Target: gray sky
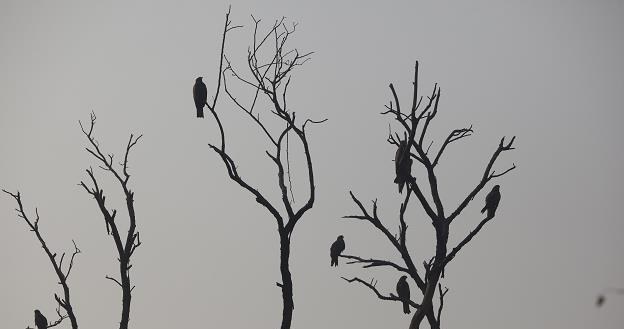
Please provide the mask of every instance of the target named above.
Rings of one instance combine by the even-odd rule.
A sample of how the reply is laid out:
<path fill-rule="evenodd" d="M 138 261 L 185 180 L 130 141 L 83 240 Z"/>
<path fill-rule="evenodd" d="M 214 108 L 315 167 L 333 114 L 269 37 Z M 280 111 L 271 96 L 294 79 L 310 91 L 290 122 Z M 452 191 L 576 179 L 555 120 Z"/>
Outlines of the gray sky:
<path fill-rule="evenodd" d="M 233 1 L 232 20 L 247 27 L 230 35 L 227 50 L 239 64 L 250 39 L 250 13 L 268 23 L 284 15 L 300 24 L 292 45 L 317 53 L 295 74 L 289 102 L 300 118 L 329 119 L 328 123 L 308 129 L 317 177 L 318 200 L 294 232 L 292 250 L 295 306 L 293 328 L 406 328 L 409 322 L 399 304 L 379 301 L 367 289 L 344 282 L 339 276 L 375 277 L 384 291 L 393 291 L 399 274 L 392 271 L 366 271 L 354 266 L 329 267 L 328 247 L 338 234 L 345 234 L 347 252 L 371 257 L 391 254 L 386 241 L 365 224 L 338 219 L 356 210 L 347 195 L 350 188 L 365 200 L 379 199 L 380 213 L 393 229 L 400 200 L 393 183 L 393 149 L 385 142 L 389 118 L 378 115 L 390 98 L 388 83 L 394 81 L 403 102 L 408 104 L 414 60 L 421 60 L 421 90 L 429 92 L 436 81 L 442 86 L 439 117 L 430 130 L 439 139 L 452 129 L 472 123 L 477 134 L 450 148 L 438 172 L 443 199 L 451 208 L 478 180 L 501 135 L 517 135 L 517 150 L 504 154 L 496 168 L 505 168 L 515 162 L 519 167 L 499 181 L 503 197 L 497 216 L 448 268 L 444 284 L 449 287 L 442 324 L 449 328 L 622 328 L 624 298 L 612 297 L 601 310 L 593 306 L 596 294 L 606 287 L 624 286 L 622 199 L 624 182 L 620 124 L 624 121 L 624 1 L 435 1 L 403 1 L 393 5 L 356 1 L 269 2 Z M 21 191 L 29 210 L 39 207 L 41 229 L 55 251 L 70 250 L 72 237 L 82 250 L 70 280 L 78 320 L 83 328 L 112 328 L 118 324 L 121 291 L 103 275 L 117 275 L 114 250 L 94 201 L 76 184 L 86 177 L 83 169 L 95 164 L 83 149 L 85 142 L 76 120 L 87 120 L 91 109 L 98 115 L 97 135 L 104 150 L 121 155 L 130 132 L 145 134 L 131 159 L 138 223 L 143 243 L 135 255 L 131 274 L 136 285 L 130 322 L 133 328 L 215 327 L 220 328 L 275 328 L 281 318 L 276 223 L 253 199 L 228 180 L 223 165 L 206 143 L 219 143 L 215 122 L 195 119 L 191 91 L 194 77 L 204 75 L 210 92 L 214 87 L 223 17 L 228 4 L 215 1 L 171 2 L 136 1 L 131 3 L 2 1 L 0 5 L 0 187 Z M 40 308 L 51 320 L 55 305 L 52 297 L 59 289 L 47 259 L 32 234 L 13 212 L 14 201 L 4 196 L 0 198 L 0 279 L 2 328 L 22 328 L 33 322 L 33 308 Z M 223 97 L 218 104 L 234 156 L 244 177 L 271 194 L 274 172 L 262 150 L 262 134 Z M 415 207 L 411 213 L 409 242 L 417 260 L 432 255 L 432 230 Z M 457 241 L 477 223 L 481 203 L 478 199 L 452 226 L 451 241 Z M 108 203 L 120 205 L 120 191 L 107 182 Z M 99 180 L 109 179 L 98 170 Z"/>

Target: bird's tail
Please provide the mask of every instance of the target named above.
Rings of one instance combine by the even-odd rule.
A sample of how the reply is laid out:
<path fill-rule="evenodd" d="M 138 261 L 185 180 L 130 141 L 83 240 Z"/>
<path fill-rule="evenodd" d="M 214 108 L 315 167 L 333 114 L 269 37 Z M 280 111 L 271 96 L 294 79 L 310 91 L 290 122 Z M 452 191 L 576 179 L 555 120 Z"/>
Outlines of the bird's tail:
<path fill-rule="evenodd" d="M 405 301 L 403 303 L 403 310 L 405 314 L 410 314 L 409 302 Z"/>
<path fill-rule="evenodd" d="M 204 116 L 204 114 L 203 107 L 201 108 L 197 108 L 197 118 L 203 118 Z"/>
<path fill-rule="evenodd" d="M 405 181 L 401 181 L 398 183 L 398 187 L 399 193 L 402 193 L 402 190 L 405 184 Z"/>
<path fill-rule="evenodd" d="M 334 259 L 333 257 L 331 261 L 331 266 L 338 266 L 338 259 L 336 258 Z"/>

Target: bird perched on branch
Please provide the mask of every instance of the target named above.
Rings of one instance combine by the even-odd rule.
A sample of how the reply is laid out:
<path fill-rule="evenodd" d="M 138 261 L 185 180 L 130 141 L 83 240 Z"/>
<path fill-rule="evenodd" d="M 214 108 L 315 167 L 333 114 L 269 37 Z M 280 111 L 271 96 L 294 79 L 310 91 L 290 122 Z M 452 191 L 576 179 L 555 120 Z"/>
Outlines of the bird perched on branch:
<path fill-rule="evenodd" d="M 203 108 L 207 101 L 207 90 L 206 86 L 202 81 L 202 77 L 198 77 L 195 81 L 193 88 L 193 96 L 195 104 L 197 111 L 197 118 L 203 118 L 204 116 Z"/>
<path fill-rule="evenodd" d="M 396 290 L 399 298 L 402 301 L 403 305 L 403 311 L 406 315 L 410 313 L 410 291 L 409 284 L 406 280 L 408 276 L 402 276 L 398 281 L 396 286 Z"/>
<path fill-rule="evenodd" d="M 408 144 L 407 139 L 400 142 L 395 155 L 395 165 L 396 177 L 394 183 L 398 184 L 399 193 L 402 193 L 403 186 L 408 182 L 411 176 L 411 168 L 413 159 L 411 159 Z"/>
<path fill-rule="evenodd" d="M 34 311 L 35 315 L 35 324 L 37 328 L 38 329 L 44 329 L 48 328 L 48 322 L 46 318 L 39 310 L 36 310 Z"/>
<path fill-rule="evenodd" d="M 487 217 L 492 219 L 495 215 L 496 210 L 499 204 L 501 198 L 500 189 L 500 185 L 495 185 L 491 191 L 487 195 L 485 200 L 486 204 L 485 205 L 481 211 L 481 213 L 483 213 L 487 211 Z"/>
<path fill-rule="evenodd" d="M 336 241 L 332 244 L 330 248 L 331 266 L 338 266 L 338 258 L 343 251 L 344 251 L 345 247 L 344 237 L 341 235 L 339 235 Z"/>

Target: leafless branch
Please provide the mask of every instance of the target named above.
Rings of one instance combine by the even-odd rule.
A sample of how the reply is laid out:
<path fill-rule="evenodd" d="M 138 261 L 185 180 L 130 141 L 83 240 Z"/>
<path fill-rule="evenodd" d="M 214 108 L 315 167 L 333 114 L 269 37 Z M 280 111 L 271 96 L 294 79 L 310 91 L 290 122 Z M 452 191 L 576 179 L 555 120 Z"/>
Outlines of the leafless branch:
<path fill-rule="evenodd" d="M 225 16 L 225 22 L 223 31 L 222 36 L 219 67 L 216 90 L 213 99 L 212 104 L 206 103 L 206 106 L 212 111 L 214 111 L 220 90 L 223 71 L 223 65 L 225 49 L 225 44 L 227 33 L 232 30 L 243 26 L 237 25 L 233 25 L 229 18 L 231 10 L 231 6 L 229 6 L 228 11 Z"/>
<path fill-rule="evenodd" d="M 73 267 L 74 261 L 75 256 L 79 253 L 81 253 L 81 252 L 80 248 L 79 250 L 74 240 L 72 240 L 72 242 L 74 246 L 74 250 L 72 253 L 72 254 L 69 265 L 65 274 L 65 277 L 68 278 Z"/>
<path fill-rule="evenodd" d="M 423 280 L 420 276 L 415 266 L 404 242 L 405 240 L 404 236 L 407 225 L 401 227 L 401 231 L 398 238 L 389 231 L 382 223 L 377 214 L 377 200 L 373 201 L 373 213 L 371 216 L 358 198 L 350 191 L 351 198 L 361 211 L 362 215 L 353 215 L 343 216 L 343 218 L 350 219 L 357 219 L 367 221 L 373 225 L 376 229 L 382 233 L 399 253 L 403 259 L 410 275 L 412 277 L 419 287 L 424 287 L 425 284 Z M 405 200 L 409 200 L 408 196 Z M 403 243 L 399 241 L 403 239 Z"/>
<path fill-rule="evenodd" d="M 105 275 L 105 278 L 115 282 L 118 286 L 119 284 L 119 287 L 123 287 L 123 285 L 116 279 L 107 275 L 106 277 Z"/>
<path fill-rule="evenodd" d="M 34 221 L 29 218 L 25 211 L 22 201 L 20 192 L 12 193 L 3 189 L 2 191 L 12 197 L 16 202 L 18 206 L 16 210 L 18 217 L 23 219 L 37 238 L 49 260 L 63 290 L 63 298 L 61 298 L 55 294 L 55 299 L 59 306 L 57 312 L 59 316 L 58 320 L 48 326 L 48 328 L 60 324 L 65 318 L 69 318 L 73 329 L 77 329 L 78 327 L 77 320 L 70 301 L 70 290 L 67 281 L 71 270 L 73 266 L 74 258 L 80 251 L 73 240 L 72 241 L 75 249 L 72 254 L 70 262 L 65 273 L 63 272 L 62 264 L 65 253 L 63 253 L 61 258 L 58 263 L 55 256 L 58 254 L 51 252 L 39 229 L 39 223 L 40 217 L 38 211 L 35 211 L 36 215 Z M 60 312 L 60 307 L 62 307 L 66 314 L 62 315 Z"/>
<path fill-rule="evenodd" d="M 491 157 L 484 171 L 484 173 L 481 179 L 477 185 L 468 195 L 450 216 L 448 216 L 447 220 L 450 224 L 465 208 L 491 179 L 499 177 L 507 173 L 516 168 L 515 164 L 510 168 L 506 170 L 500 174 L 496 174 L 491 170 L 494 164 L 498 158 L 501 153 L 507 151 L 514 149 L 513 144 L 515 137 L 515 135 L 508 144 L 504 142 L 505 138 L 503 137 L 500 142 L 497 148 Z"/>
<path fill-rule="evenodd" d="M 400 298 L 392 293 L 386 296 L 380 293 L 376 286 L 376 282 L 373 278 L 370 283 L 361 279 L 357 277 L 351 278 L 353 279 L 348 279 L 344 277 L 341 278 L 350 283 L 358 282 L 372 290 L 376 294 L 379 299 L 384 300 L 402 302 L 404 300 Z M 411 300 L 409 302 L 411 306 L 417 309 L 421 306 L 420 305 Z"/>
<path fill-rule="evenodd" d="M 476 226 L 477 227 L 473 230 L 465 237 L 462 240 L 457 246 L 452 249 L 450 253 L 446 256 L 444 263 L 444 265 L 448 264 L 465 245 L 469 242 L 470 242 L 473 237 L 476 236 L 486 223 L 495 217 L 487 217 L 480 221 L 480 223 Z"/>
<path fill-rule="evenodd" d="M 465 128 L 457 129 L 453 130 L 446 139 L 438 152 L 432 165 L 435 167 L 438 163 L 441 156 L 447 146 L 451 143 L 458 140 L 466 137 L 471 136 L 474 131 L 472 129 L 472 124 L 469 128 Z"/>
<path fill-rule="evenodd" d="M 450 215 L 446 216 L 438 185 L 436 167 L 450 144 L 473 134 L 472 126 L 452 130 L 441 143 L 437 152 L 430 153 L 434 140 L 425 142 L 430 127 L 438 112 L 442 90 L 436 83 L 429 95 L 420 96 L 418 90 L 418 62 L 415 63 L 412 102 L 410 110 L 406 111 L 402 110 L 398 94 L 393 84 L 389 84 L 391 100 L 381 115 L 390 115 L 399 128 L 394 132 L 389 124 L 387 142 L 394 147 L 407 147 L 406 154 L 420 163 L 426 172 L 424 179 L 412 176 L 410 171 L 404 179 L 407 183 L 407 191 L 399 209 L 399 228 L 397 234 L 392 234 L 382 223 L 377 214 L 377 202 L 373 201 L 372 211 L 366 209 L 350 190 L 351 197 L 361 213 L 342 217 L 361 220 L 373 224 L 374 228 L 384 234 L 403 258 L 406 267 L 398 266 L 411 276 L 422 294 L 421 307 L 417 309 L 410 324 L 410 329 L 419 328 L 422 320 L 426 318 L 432 328 L 439 329 L 444 297 L 448 289 L 443 290 L 439 280 L 444 277 L 445 266 L 482 228 L 492 218 L 486 218 L 449 253 L 447 249 L 451 221 L 458 216 L 490 180 L 504 175 L 516 168 L 515 164 L 499 173 L 492 169 L 499 155 L 505 151 L 512 150 L 515 137 L 508 142 L 503 138 L 487 165 L 482 178 L 477 185 Z M 420 277 L 406 245 L 407 235 L 407 214 L 411 193 L 415 194 L 421 206 L 431 221 L 436 236 L 435 255 L 423 263 L 424 277 Z M 389 264 L 382 260 L 374 259 L 367 260 L 354 256 L 347 256 L 346 258 L 354 257 L 352 263 L 366 264 L 362 267 L 387 266 L 396 268 L 394 263 Z M 433 309 L 433 299 L 437 291 L 441 303 L 436 315 Z M 380 295 L 374 288 L 374 284 L 355 278 L 347 281 L 362 283 Z M 406 146 L 402 146 L 403 141 L 407 141 Z"/>
<path fill-rule="evenodd" d="M 448 288 L 445 287 L 443 291 L 442 286 L 439 282 L 438 284 L 438 290 L 439 302 L 439 306 L 437 314 L 437 320 L 438 328 L 441 324 L 441 313 L 443 308 L 444 302 L 444 297 L 448 291 Z"/>
<path fill-rule="evenodd" d="M 357 256 L 349 255 L 341 255 L 339 256 L 347 259 L 351 259 L 353 261 L 348 261 L 347 264 L 365 264 L 361 267 L 366 268 L 385 266 L 393 267 L 398 271 L 402 272 L 409 273 L 408 269 L 401 266 L 393 262 L 385 260 L 375 259 L 365 259 Z"/>
<path fill-rule="evenodd" d="M 296 24 L 287 27 L 284 17 L 275 21 L 265 33 L 260 32 L 260 20 L 252 16 L 253 24 L 252 44 L 247 51 L 246 70 L 248 77 L 242 74 L 222 51 L 222 58 L 227 64 L 223 72 L 230 73 L 233 78 L 245 87 L 250 87 L 253 97 L 249 105 L 239 99 L 231 89 L 226 74 L 219 76 L 219 82 L 223 77 L 223 85 L 226 93 L 238 109 L 246 113 L 272 143 L 272 148 L 265 152 L 275 166 L 277 173 L 277 183 L 280 193 L 280 204 L 275 204 L 257 188 L 241 177 L 236 162 L 226 150 L 225 129 L 216 110 L 209 107 L 218 125 L 221 136 L 221 148 L 210 144 L 210 148 L 218 154 L 226 169 L 230 179 L 252 195 L 258 203 L 268 210 L 276 220 L 280 237 L 280 268 L 282 276 L 282 282 L 278 284 L 282 291 L 284 306 L 282 329 L 290 328 L 293 307 L 292 292 L 292 281 L 288 266 L 288 261 L 290 254 L 290 237 L 296 224 L 307 210 L 311 209 L 315 199 L 314 177 L 311 154 L 305 129 L 306 124 L 325 122 L 307 119 L 301 124 L 297 123 L 295 112 L 289 109 L 286 96 L 294 69 L 304 64 L 312 53 L 301 53 L 296 49 L 287 49 L 287 41 L 296 30 Z M 295 206 L 290 166 L 290 145 L 293 139 L 302 145 L 307 173 L 308 196 L 300 206 Z M 260 98 L 264 98 L 271 106 L 268 117 L 277 118 L 281 130 L 273 131 L 266 120 L 261 117 L 256 108 Z M 281 154 L 286 148 L 286 156 Z"/>
<path fill-rule="evenodd" d="M 111 210 L 106 206 L 106 197 L 99 185 L 92 168 L 86 170 L 91 182 L 89 185 L 82 180 L 79 185 L 94 198 L 106 224 L 107 234 L 111 235 L 118 254 L 118 260 L 120 264 L 120 281 L 106 275 L 106 278 L 116 282 L 122 289 L 122 311 L 120 325 L 120 329 L 128 329 L 132 287 L 130 278 L 131 258 L 137 247 L 141 244 L 136 225 L 136 214 L 134 204 L 134 193 L 128 185 L 131 176 L 128 171 L 128 162 L 130 152 L 143 135 L 136 137 L 131 134 L 125 150 L 124 160 L 119 171 L 115 168 L 112 154 L 105 156 L 93 134 L 96 118 L 95 114 L 91 113 L 90 126 L 88 132 L 79 120 L 80 128 L 90 144 L 90 148 L 85 148 L 99 163 L 101 168 L 112 175 L 119 184 L 125 198 L 125 206 L 129 221 L 127 236 L 122 236 L 115 221 L 117 212 L 115 209 Z"/>

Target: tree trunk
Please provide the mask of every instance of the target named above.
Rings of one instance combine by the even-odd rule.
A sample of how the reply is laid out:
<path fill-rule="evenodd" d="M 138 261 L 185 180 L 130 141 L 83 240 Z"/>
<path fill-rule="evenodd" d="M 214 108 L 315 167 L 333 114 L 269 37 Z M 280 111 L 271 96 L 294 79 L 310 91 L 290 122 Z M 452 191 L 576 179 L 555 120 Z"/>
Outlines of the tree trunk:
<path fill-rule="evenodd" d="M 128 329 L 129 319 L 131 300 L 131 290 L 129 274 L 127 269 L 128 267 L 128 263 L 124 261 L 121 261 L 120 264 L 121 281 L 122 287 L 122 312 L 120 324 L 120 329 Z"/>
<path fill-rule="evenodd" d="M 292 281 L 291 274 L 289 270 L 290 242 L 290 240 L 287 232 L 280 232 L 280 268 L 282 280 L 281 284 L 283 301 L 283 312 L 281 329 L 290 329 L 292 320 L 292 315 L 294 307 L 292 288 Z"/>
<path fill-rule="evenodd" d="M 72 308 L 69 295 L 69 289 L 65 281 L 63 287 L 65 299 L 65 306 L 64 307 L 68 316 L 70 320 L 72 329 L 78 329 L 78 327 L 77 320 Z"/>
<path fill-rule="evenodd" d="M 447 246 L 449 230 L 448 224 L 443 223 L 435 226 L 436 230 L 436 254 L 435 259 L 427 278 L 427 284 L 422 301 L 421 307 L 414 315 L 410 323 L 409 329 L 418 329 L 428 310 L 432 310 L 432 299 L 435 294 L 436 288 L 442 272 L 447 251 Z"/>

